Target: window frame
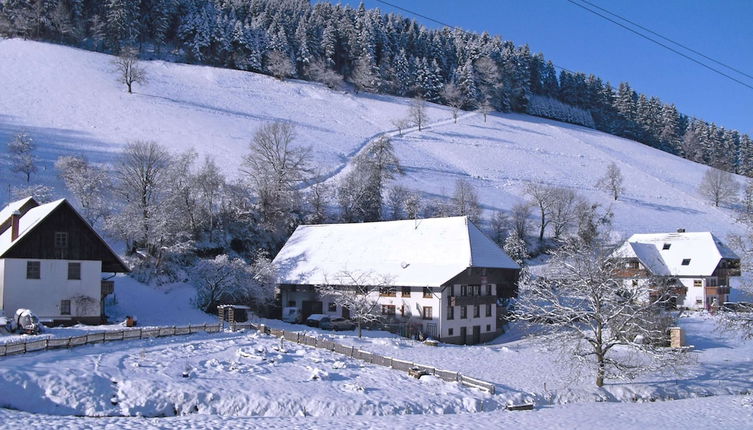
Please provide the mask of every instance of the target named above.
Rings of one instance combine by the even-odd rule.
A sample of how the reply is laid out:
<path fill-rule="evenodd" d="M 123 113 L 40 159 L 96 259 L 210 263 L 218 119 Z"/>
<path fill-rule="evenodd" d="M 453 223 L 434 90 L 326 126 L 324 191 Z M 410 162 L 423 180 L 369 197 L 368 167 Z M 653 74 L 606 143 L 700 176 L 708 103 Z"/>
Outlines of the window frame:
<path fill-rule="evenodd" d="M 479 318 L 480 316 L 480 306 L 479 304 L 475 304 L 474 306 L 473 304 L 473 318 Z"/>
<path fill-rule="evenodd" d="M 26 262 L 26 280 L 41 280 L 41 261 L 36 261 L 32 260 Z M 36 274 L 36 276 L 32 275 Z"/>
<path fill-rule="evenodd" d="M 67 275 L 67 279 L 70 280 L 81 280 L 81 271 L 82 267 L 80 262 L 68 262 Z M 75 269 L 72 273 L 72 267 L 77 267 L 77 273 L 78 271 L 77 277 L 72 277 L 72 275 L 75 275 Z"/>
<path fill-rule="evenodd" d="M 492 315 L 492 304 L 488 303 L 486 306 L 486 317 L 491 317 Z"/>
<path fill-rule="evenodd" d="M 411 295 L 411 287 L 401 287 L 401 297 L 410 297 Z"/>
<path fill-rule="evenodd" d="M 379 289 L 379 293 L 380 297 L 396 297 L 397 295 L 397 291 L 396 287 L 390 286 L 386 287 L 380 287 Z"/>
<path fill-rule="evenodd" d="M 71 300 L 61 300 L 60 303 L 60 315 L 71 315 Z M 66 311 L 67 308 L 67 313 Z"/>
<path fill-rule="evenodd" d="M 686 258 L 682 260 L 681 265 L 684 266 L 689 266 L 691 262 L 691 258 Z"/>
<path fill-rule="evenodd" d="M 454 320 L 454 306 L 450 305 L 448 307 L 447 316 L 447 320 Z"/>
<path fill-rule="evenodd" d="M 424 306 L 423 305 L 421 314 L 422 320 L 432 320 L 433 318 L 433 313 L 432 306 Z"/>
<path fill-rule="evenodd" d="M 433 298 L 433 293 L 430 287 L 423 287 L 423 298 Z"/>
<path fill-rule="evenodd" d="M 69 236 L 68 232 L 57 231 L 54 233 L 54 237 L 53 244 L 55 249 L 67 249 L 69 245 Z"/>
<path fill-rule="evenodd" d="M 461 311 L 460 312 L 460 319 L 467 319 L 467 306 L 460 306 Z"/>
<path fill-rule="evenodd" d="M 394 305 L 382 304 L 381 307 L 381 313 L 382 315 L 391 316 L 395 316 L 396 314 L 396 306 Z"/>
<path fill-rule="evenodd" d="M 334 302 L 329 302 L 328 304 L 327 311 L 330 312 L 337 312 L 337 304 Z"/>

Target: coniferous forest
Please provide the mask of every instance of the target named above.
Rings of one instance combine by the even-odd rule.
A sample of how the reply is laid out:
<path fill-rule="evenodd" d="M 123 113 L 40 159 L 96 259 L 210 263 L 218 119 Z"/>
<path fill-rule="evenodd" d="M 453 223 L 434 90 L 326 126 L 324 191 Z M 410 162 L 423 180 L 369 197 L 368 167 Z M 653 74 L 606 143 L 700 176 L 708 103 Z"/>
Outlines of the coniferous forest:
<path fill-rule="evenodd" d="M 138 49 L 142 58 L 159 58 L 264 73 L 279 77 L 318 81 L 335 88 L 348 84 L 353 90 L 415 97 L 468 110 L 476 109 L 526 113 L 578 124 L 631 139 L 694 161 L 748 176 L 753 175 L 753 140 L 747 135 L 680 113 L 674 105 L 636 91 L 625 81 L 615 86 L 591 74 L 558 70 L 540 53 L 532 53 L 526 45 L 518 46 L 495 35 L 471 33 L 454 29 L 430 29 L 398 14 L 384 14 L 378 9 L 355 8 L 323 2 L 314 4 L 301 0 L 0 0 L 0 35 L 49 41 L 118 54 L 125 47 Z"/>

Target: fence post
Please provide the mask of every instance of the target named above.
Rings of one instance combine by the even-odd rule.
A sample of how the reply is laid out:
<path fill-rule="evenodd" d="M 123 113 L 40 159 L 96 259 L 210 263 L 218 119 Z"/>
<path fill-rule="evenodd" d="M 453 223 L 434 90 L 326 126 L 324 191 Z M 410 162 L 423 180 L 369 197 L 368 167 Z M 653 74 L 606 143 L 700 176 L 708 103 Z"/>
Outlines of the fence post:
<path fill-rule="evenodd" d="M 352 346 L 351 345 L 350 357 L 353 357 L 354 356 L 354 352 L 355 348 Z"/>

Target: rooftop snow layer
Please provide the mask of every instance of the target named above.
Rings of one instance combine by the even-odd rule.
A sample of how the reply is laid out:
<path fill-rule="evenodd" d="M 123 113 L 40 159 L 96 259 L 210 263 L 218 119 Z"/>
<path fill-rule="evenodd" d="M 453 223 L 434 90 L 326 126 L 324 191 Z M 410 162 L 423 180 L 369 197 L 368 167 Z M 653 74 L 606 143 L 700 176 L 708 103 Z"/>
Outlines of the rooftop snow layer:
<path fill-rule="evenodd" d="M 31 231 L 35 225 L 46 217 L 61 204 L 66 200 L 64 199 L 60 199 L 55 201 L 35 207 L 31 209 L 19 219 L 19 235 L 15 242 L 11 240 L 11 228 L 8 229 L 0 235 L 0 256 L 10 249 L 11 245 L 24 237 L 24 235 Z M 2 212 L 3 214 L 9 206 L 16 204 L 23 201 L 23 200 L 9 204 Z"/>
<path fill-rule="evenodd" d="M 393 285 L 406 286 L 439 286 L 470 266 L 477 267 L 518 269 L 519 266 L 465 217 L 441 218 L 349 224 L 308 225 L 299 226 L 274 260 L 281 283 L 311 285 L 352 283 L 342 274 L 346 273 L 359 277 L 368 276 L 379 277 L 386 276 Z"/>
<path fill-rule="evenodd" d="M 687 232 L 680 233 L 634 234 L 619 248 L 615 251 L 614 255 L 624 258 L 638 258 L 654 275 L 691 276 L 711 276 L 722 258 L 738 259 L 738 256 L 710 232 Z"/>

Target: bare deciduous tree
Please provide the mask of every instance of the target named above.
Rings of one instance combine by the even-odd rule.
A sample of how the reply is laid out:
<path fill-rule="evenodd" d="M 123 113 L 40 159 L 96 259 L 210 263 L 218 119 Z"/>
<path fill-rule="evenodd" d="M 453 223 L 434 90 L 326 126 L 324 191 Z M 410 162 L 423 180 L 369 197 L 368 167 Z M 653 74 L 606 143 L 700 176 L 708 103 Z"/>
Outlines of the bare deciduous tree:
<path fill-rule="evenodd" d="M 507 214 L 502 211 L 496 211 L 490 220 L 490 238 L 501 247 L 509 235 L 509 232 L 512 226 L 511 221 Z"/>
<path fill-rule="evenodd" d="M 578 198 L 576 193 L 571 190 L 563 188 L 554 188 L 552 191 L 552 203 L 549 208 L 553 238 L 558 241 L 565 235 L 577 219 L 576 206 Z"/>
<path fill-rule="evenodd" d="M 542 184 L 530 183 L 526 185 L 525 190 L 526 194 L 531 198 L 533 205 L 537 207 L 539 214 L 539 242 L 543 242 L 545 230 L 551 221 L 549 217 L 555 194 L 552 187 Z"/>
<path fill-rule="evenodd" d="M 31 175 L 38 171 L 38 159 L 35 153 L 36 147 L 31 137 L 26 132 L 20 132 L 14 136 L 12 140 L 8 144 L 8 151 L 10 155 L 11 167 L 12 172 L 23 173 L 26 177 L 27 185 L 30 181 Z"/>
<path fill-rule="evenodd" d="M 315 61 L 308 67 L 308 74 L 310 78 L 327 86 L 328 88 L 333 89 L 339 88 L 343 84 L 343 79 L 341 75 L 326 66 L 323 61 Z"/>
<path fill-rule="evenodd" d="M 483 115 L 484 123 L 485 121 L 486 123 L 488 114 L 494 111 L 493 107 L 487 98 L 478 108 L 478 112 L 482 114 Z"/>
<path fill-rule="evenodd" d="M 462 93 L 458 87 L 454 82 L 446 84 L 443 88 L 442 93 L 442 97 L 445 101 L 451 108 L 453 117 L 455 123 L 457 123 L 458 114 L 459 112 L 465 104 L 465 100 Z"/>
<path fill-rule="evenodd" d="M 261 254 L 257 254 L 255 263 L 251 265 L 247 264 L 241 259 L 232 259 L 223 254 L 209 260 L 198 260 L 189 270 L 192 281 L 197 289 L 196 302 L 197 307 L 207 312 L 214 311 L 218 304 L 236 303 L 240 302 L 250 304 L 263 305 L 274 297 L 274 289 L 275 273 L 267 258 Z"/>
<path fill-rule="evenodd" d="M 377 312 L 380 288 L 393 288 L 392 280 L 390 277 L 369 272 L 362 272 L 342 271 L 333 276 L 331 281 L 325 280 L 325 284 L 317 287 L 318 293 L 322 296 L 330 299 L 339 306 L 348 310 L 350 317 L 357 325 L 358 336 L 361 337 L 363 325 L 379 320 L 380 316 Z"/>
<path fill-rule="evenodd" d="M 426 103 L 422 97 L 416 96 L 412 101 L 410 106 L 409 115 L 410 120 L 418 127 L 419 131 L 421 131 L 424 124 L 428 121 L 428 117 L 426 111 Z"/>
<path fill-rule="evenodd" d="M 736 199 L 739 188 L 739 184 L 731 173 L 721 170 L 713 168 L 709 168 L 704 175 L 699 186 L 699 190 L 700 194 L 707 198 L 717 207 L 723 204 L 732 204 Z"/>
<path fill-rule="evenodd" d="M 387 208 L 389 213 L 389 217 L 393 220 L 403 219 L 406 213 L 406 204 L 410 194 L 407 189 L 400 185 L 394 185 L 389 191 L 387 198 Z"/>
<path fill-rule="evenodd" d="M 519 237 L 524 240 L 528 233 L 531 213 L 531 204 L 521 203 L 514 205 L 511 209 L 511 213 L 510 215 L 513 232 Z"/>
<path fill-rule="evenodd" d="M 403 137 L 403 130 L 411 126 L 411 122 L 408 118 L 404 118 L 402 119 L 397 119 L 392 121 L 392 124 L 397 128 L 399 136 Z"/>
<path fill-rule="evenodd" d="M 611 194 L 614 200 L 618 200 L 619 196 L 624 192 L 623 181 L 623 177 L 620 169 L 614 162 L 610 163 L 604 176 L 600 178 L 596 184 L 596 187 Z"/>
<path fill-rule="evenodd" d="M 244 164 L 242 170 L 247 176 L 255 193 L 259 200 L 260 211 L 264 222 L 270 226 L 277 228 L 285 228 L 294 209 L 300 205 L 297 188 L 311 173 L 310 163 L 311 153 L 310 147 L 296 147 L 293 143 L 295 136 L 295 129 L 292 123 L 280 121 L 264 123 L 256 132 L 251 142 L 249 154 L 244 157 Z"/>
<path fill-rule="evenodd" d="M 573 241 L 552 252 L 549 271 L 544 276 L 523 280 L 517 307 L 518 316 L 538 326 L 543 334 L 551 336 L 571 354 L 584 365 L 595 366 L 595 384 L 602 387 L 605 379 L 610 377 L 631 376 L 645 369 L 679 362 L 680 353 L 665 346 L 667 329 L 671 320 L 660 310 L 669 298 L 663 285 L 655 284 L 651 287 L 642 283 L 635 285 L 624 283 L 617 276 L 617 263 L 609 258 L 609 250 L 597 246 L 588 246 L 579 241 Z M 643 353 L 632 355 L 627 351 Z"/>
<path fill-rule="evenodd" d="M 128 93 L 132 93 L 132 87 L 134 83 L 142 84 L 146 83 L 147 77 L 146 71 L 139 62 L 138 51 L 134 48 L 123 48 L 118 56 L 112 61 L 118 74 L 118 82 L 127 85 Z"/>
<path fill-rule="evenodd" d="M 454 209 L 455 214 L 461 216 L 467 216 L 474 224 L 480 220 L 481 212 L 481 208 L 478 199 L 478 195 L 475 189 L 471 183 L 461 178 L 456 181 L 453 197 Z"/>

